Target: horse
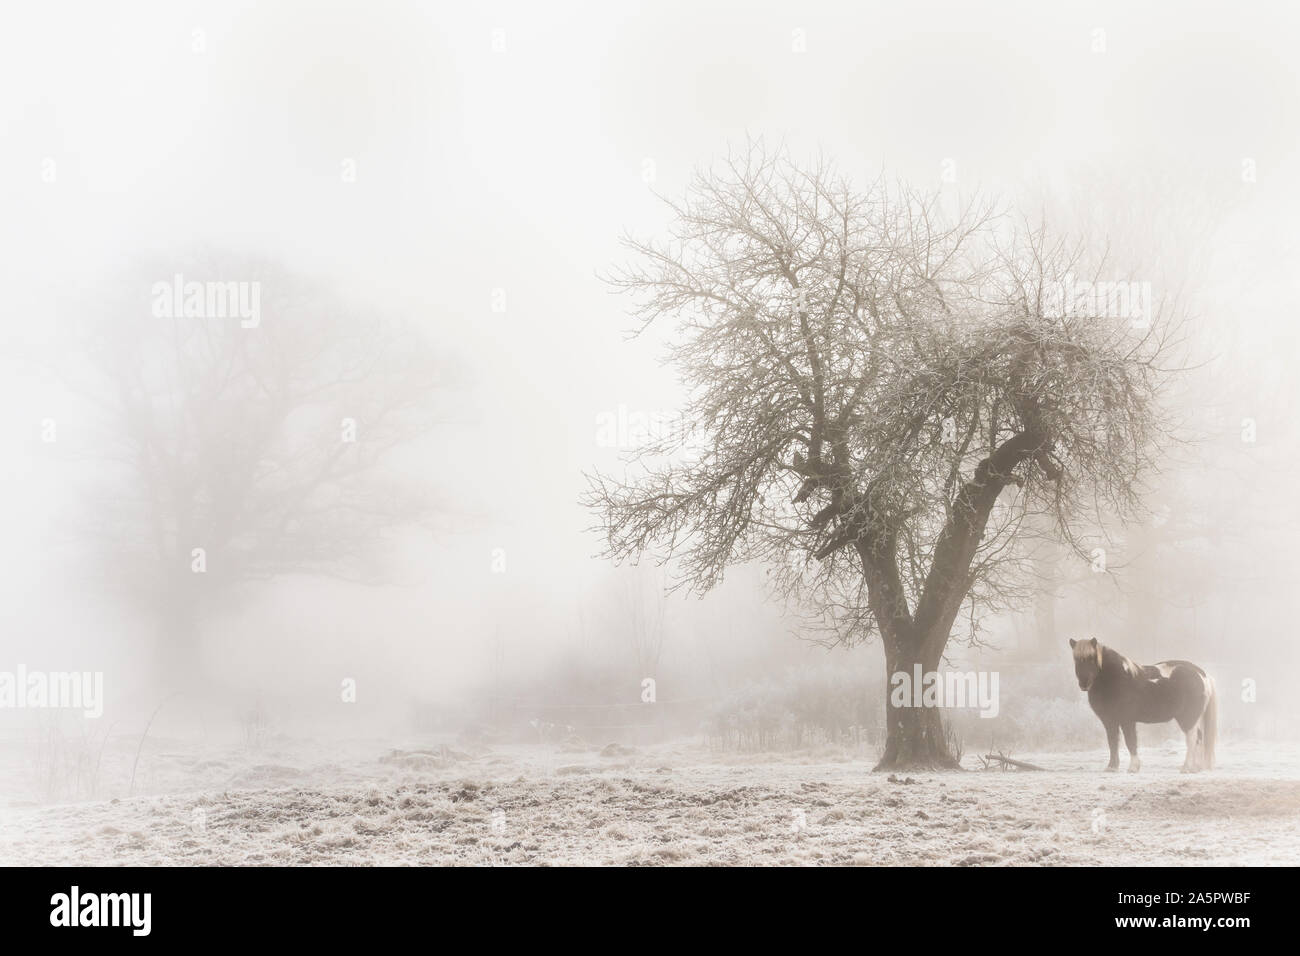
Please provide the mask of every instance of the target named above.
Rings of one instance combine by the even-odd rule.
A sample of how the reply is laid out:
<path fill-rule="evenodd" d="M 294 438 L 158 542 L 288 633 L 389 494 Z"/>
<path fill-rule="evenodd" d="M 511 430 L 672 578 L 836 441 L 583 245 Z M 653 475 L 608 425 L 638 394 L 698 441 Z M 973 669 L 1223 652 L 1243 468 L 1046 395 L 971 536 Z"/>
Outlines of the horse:
<path fill-rule="evenodd" d="M 1094 639 L 1070 640 L 1079 687 L 1087 693 L 1090 705 L 1105 727 L 1111 755 L 1106 771 L 1116 771 L 1119 765 L 1118 738 L 1122 729 L 1130 757 L 1129 772 L 1137 772 L 1141 766 L 1137 751 L 1136 724 L 1176 721 L 1185 735 L 1187 749 L 1182 773 L 1213 769 L 1217 731 L 1217 700 L 1213 680 L 1199 667 L 1186 661 L 1172 660 L 1146 666 L 1138 664 Z"/>

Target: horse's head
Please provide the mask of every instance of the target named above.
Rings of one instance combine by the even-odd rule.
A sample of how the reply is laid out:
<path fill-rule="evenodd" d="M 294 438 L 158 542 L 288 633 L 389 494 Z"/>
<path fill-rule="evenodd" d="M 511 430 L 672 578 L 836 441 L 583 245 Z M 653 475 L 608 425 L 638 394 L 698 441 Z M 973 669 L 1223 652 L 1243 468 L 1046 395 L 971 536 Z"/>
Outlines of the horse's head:
<path fill-rule="evenodd" d="M 1076 675 L 1081 690 L 1088 691 L 1101 673 L 1103 658 L 1103 648 L 1095 638 L 1076 641 L 1072 638 L 1069 642 L 1073 652 Z"/>

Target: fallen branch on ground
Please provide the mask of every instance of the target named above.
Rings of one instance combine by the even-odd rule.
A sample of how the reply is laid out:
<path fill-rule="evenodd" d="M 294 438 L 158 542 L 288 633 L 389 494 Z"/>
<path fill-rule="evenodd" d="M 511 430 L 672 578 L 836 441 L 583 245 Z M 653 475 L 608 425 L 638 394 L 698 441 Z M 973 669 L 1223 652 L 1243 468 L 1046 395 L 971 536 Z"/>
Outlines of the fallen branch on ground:
<path fill-rule="evenodd" d="M 991 753 L 981 757 L 986 770 L 990 768 L 991 762 L 999 762 L 1004 770 L 1010 767 L 1022 770 L 1037 771 L 1042 771 L 1044 768 L 1025 762 L 1012 759 L 1001 753 Z"/>

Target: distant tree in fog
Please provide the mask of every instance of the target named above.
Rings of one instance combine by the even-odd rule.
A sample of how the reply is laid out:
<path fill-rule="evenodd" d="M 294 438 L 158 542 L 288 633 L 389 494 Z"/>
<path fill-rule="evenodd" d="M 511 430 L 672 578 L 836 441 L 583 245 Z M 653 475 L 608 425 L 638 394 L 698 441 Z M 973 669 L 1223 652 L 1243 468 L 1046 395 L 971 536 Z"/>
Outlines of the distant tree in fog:
<path fill-rule="evenodd" d="M 623 581 L 623 587 L 619 595 L 621 619 L 614 625 L 624 636 L 630 656 L 634 659 L 638 680 L 655 676 L 661 659 L 666 635 L 665 622 L 667 603 L 663 585 L 650 575 L 636 574 Z"/>
<path fill-rule="evenodd" d="M 707 591 L 733 563 L 762 559 L 772 566 L 777 587 L 818 609 L 834 641 L 849 642 L 879 634 L 889 674 L 937 671 L 957 621 L 1026 597 L 1028 519 L 1094 561 L 1088 530 L 1141 514 L 1143 485 L 1168 429 L 1157 398 L 1177 344 L 1169 340 L 1170 325 L 1142 295 L 1120 304 L 1097 252 L 975 203 L 946 214 L 940 199 L 878 181 L 859 193 L 822 161 L 805 168 L 752 144 L 746 153 L 697 178 L 684 201 L 670 204 L 674 222 L 668 242 L 626 240 L 635 260 L 610 281 L 634 297 L 643 323 L 671 316 L 679 322 L 668 355 L 690 391 L 685 429 L 641 452 L 642 476 L 629 482 L 593 474 L 585 502 L 599 514 L 610 557 L 621 561 L 652 550 L 676 557 L 686 586 Z M 887 742 L 877 769 L 953 765 L 937 709 L 887 706 Z"/>
<path fill-rule="evenodd" d="M 201 679 L 198 652 L 199 626 L 208 613 L 235 598 L 238 586 L 284 575 L 326 576 L 358 582 L 382 582 L 385 544 L 393 532 L 428 519 L 434 504 L 428 485 L 407 482 L 387 464 L 396 451 L 425 437 L 446 415 L 447 366 L 415 329 L 401 322 L 371 317 L 345 305 L 330 289 L 266 264 L 211 259 L 123 279 L 123 300 L 81 320 L 73 335 L 78 357 L 63 363 L 66 380 L 95 405 L 105 464 L 111 476 L 93 493 L 90 524 L 107 553 L 109 574 L 118 592 L 133 595 L 155 614 L 160 630 L 160 661 L 168 677 L 181 682 Z"/>

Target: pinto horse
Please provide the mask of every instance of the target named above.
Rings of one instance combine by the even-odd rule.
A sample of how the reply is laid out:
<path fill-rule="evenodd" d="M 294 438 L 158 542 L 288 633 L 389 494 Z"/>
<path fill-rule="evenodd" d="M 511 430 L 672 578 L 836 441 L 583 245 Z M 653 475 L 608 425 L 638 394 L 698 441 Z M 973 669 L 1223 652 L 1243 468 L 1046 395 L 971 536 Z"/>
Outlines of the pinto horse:
<path fill-rule="evenodd" d="M 1176 720 L 1186 736 L 1187 752 L 1182 772 L 1213 769 L 1217 731 L 1217 703 L 1213 681 L 1200 667 L 1185 661 L 1171 660 L 1149 666 L 1139 665 L 1113 649 L 1102 645 L 1095 639 L 1070 640 L 1080 689 L 1087 692 L 1090 705 L 1105 727 L 1110 751 L 1108 771 L 1116 771 L 1119 765 L 1118 740 L 1121 729 L 1130 755 L 1129 773 L 1140 769 L 1137 747 L 1136 724 Z"/>

